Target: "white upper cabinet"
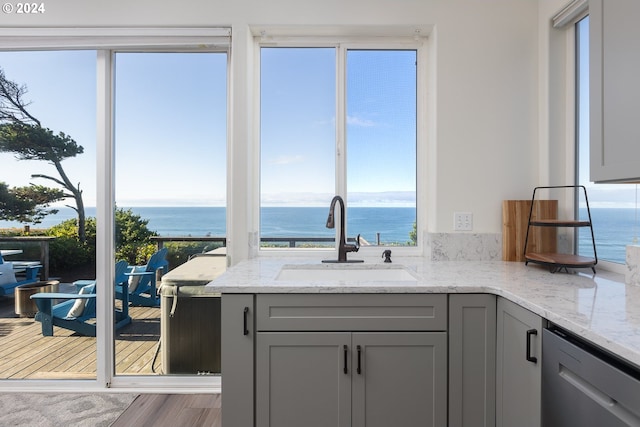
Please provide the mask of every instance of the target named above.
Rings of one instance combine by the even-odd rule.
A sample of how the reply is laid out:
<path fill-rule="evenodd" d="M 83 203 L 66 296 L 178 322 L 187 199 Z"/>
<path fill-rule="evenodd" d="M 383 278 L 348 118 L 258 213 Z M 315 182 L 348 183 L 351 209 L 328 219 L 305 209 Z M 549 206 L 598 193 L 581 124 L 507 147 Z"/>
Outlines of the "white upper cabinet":
<path fill-rule="evenodd" d="M 625 182 L 640 181 L 640 26 L 637 21 L 640 16 L 640 0 L 589 0 L 590 28 L 590 180 L 596 182 Z"/>

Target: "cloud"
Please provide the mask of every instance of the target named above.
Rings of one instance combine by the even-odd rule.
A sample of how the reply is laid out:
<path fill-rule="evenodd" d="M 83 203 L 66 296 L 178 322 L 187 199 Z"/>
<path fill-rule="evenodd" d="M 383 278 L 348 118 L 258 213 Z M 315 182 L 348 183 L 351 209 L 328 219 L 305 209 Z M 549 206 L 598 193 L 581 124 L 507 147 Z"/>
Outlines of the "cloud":
<path fill-rule="evenodd" d="M 364 127 L 373 127 L 377 125 L 374 121 L 354 116 L 347 116 L 347 124 L 350 125 Z"/>
<path fill-rule="evenodd" d="M 349 206 L 360 206 L 383 207 L 387 206 L 392 207 L 412 207 L 416 206 L 416 193 L 413 191 L 388 191 L 384 192 L 353 192 L 349 194 Z"/>
<path fill-rule="evenodd" d="M 348 201 L 347 205 L 353 207 L 416 207 L 416 196 L 414 191 L 389 191 L 387 192 L 356 192 L 348 194 Z M 279 193 L 270 193 L 261 195 L 261 206 L 328 206 L 334 195 L 333 193 L 312 193 L 290 192 L 283 192 Z"/>
<path fill-rule="evenodd" d="M 280 166 L 284 165 L 300 163 L 304 162 L 305 158 L 303 155 L 283 155 L 271 160 L 269 163 L 275 165 L 280 165 Z"/>
<path fill-rule="evenodd" d="M 313 193 L 291 192 L 284 192 L 280 193 L 270 193 L 261 195 L 261 206 L 267 206 L 328 206 L 334 194 L 330 193 Z"/>

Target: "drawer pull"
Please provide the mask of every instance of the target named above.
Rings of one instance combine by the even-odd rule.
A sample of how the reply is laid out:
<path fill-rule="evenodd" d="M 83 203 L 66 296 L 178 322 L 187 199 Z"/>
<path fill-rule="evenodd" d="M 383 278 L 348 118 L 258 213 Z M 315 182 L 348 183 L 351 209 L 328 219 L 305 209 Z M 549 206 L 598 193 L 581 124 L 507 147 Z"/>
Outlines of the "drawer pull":
<path fill-rule="evenodd" d="M 537 330 L 535 329 L 531 329 L 526 331 L 526 360 L 535 364 L 537 364 L 537 357 L 531 355 L 531 339 L 532 335 L 537 335 Z"/>
<path fill-rule="evenodd" d="M 360 345 L 357 345 L 357 374 L 361 374 L 361 353 L 362 349 Z"/>
<path fill-rule="evenodd" d="M 343 370 L 344 374 L 348 374 L 348 346 L 346 345 L 343 346 L 344 358 L 344 365 Z"/>
<path fill-rule="evenodd" d="M 243 316 L 243 335 L 247 335 L 249 334 L 248 325 L 248 315 L 249 309 L 248 307 L 244 307 Z"/>

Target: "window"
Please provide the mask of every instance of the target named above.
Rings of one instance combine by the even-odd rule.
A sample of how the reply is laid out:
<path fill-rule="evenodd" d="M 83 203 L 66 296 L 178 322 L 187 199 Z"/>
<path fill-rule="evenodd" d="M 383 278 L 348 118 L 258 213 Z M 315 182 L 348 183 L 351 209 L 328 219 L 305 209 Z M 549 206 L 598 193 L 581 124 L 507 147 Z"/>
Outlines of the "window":
<path fill-rule="evenodd" d="M 576 24 L 576 47 L 577 56 L 576 68 L 577 72 L 576 79 L 577 92 L 576 115 L 577 121 L 576 142 L 577 182 L 587 188 L 597 251 L 599 260 L 624 264 L 626 255 L 626 245 L 637 244 L 638 224 L 637 185 L 625 184 L 593 184 L 589 178 L 589 18 L 585 17 Z M 588 229 L 581 229 L 577 237 L 578 241 L 577 248 L 578 253 L 592 253 L 591 238 Z M 579 206 L 577 214 L 582 218 L 586 217 L 585 206 Z"/>
<path fill-rule="evenodd" d="M 260 234 L 262 247 L 333 247 L 336 231 L 325 228 L 329 205 L 334 195 L 341 195 L 347 204 L 346 223 L 348 240 L 361 234 L 361 244 L 367 246 L 416 246 L 417 142 L 418 48 L 354 47 L 339 45 L 335 47 L 260 47 L 260 139 L 261 157 Z"/>

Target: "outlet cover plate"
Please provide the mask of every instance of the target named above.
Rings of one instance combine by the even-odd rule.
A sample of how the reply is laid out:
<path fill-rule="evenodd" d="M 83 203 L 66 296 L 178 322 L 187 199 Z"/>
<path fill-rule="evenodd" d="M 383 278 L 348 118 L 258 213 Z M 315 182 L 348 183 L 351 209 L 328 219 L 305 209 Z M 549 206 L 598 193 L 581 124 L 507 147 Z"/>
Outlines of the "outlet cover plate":
<path fill-rule="evenodd" d="M 473 214 L 470 212 L 454 212 L 454 231 L 473 231 Z"/>

